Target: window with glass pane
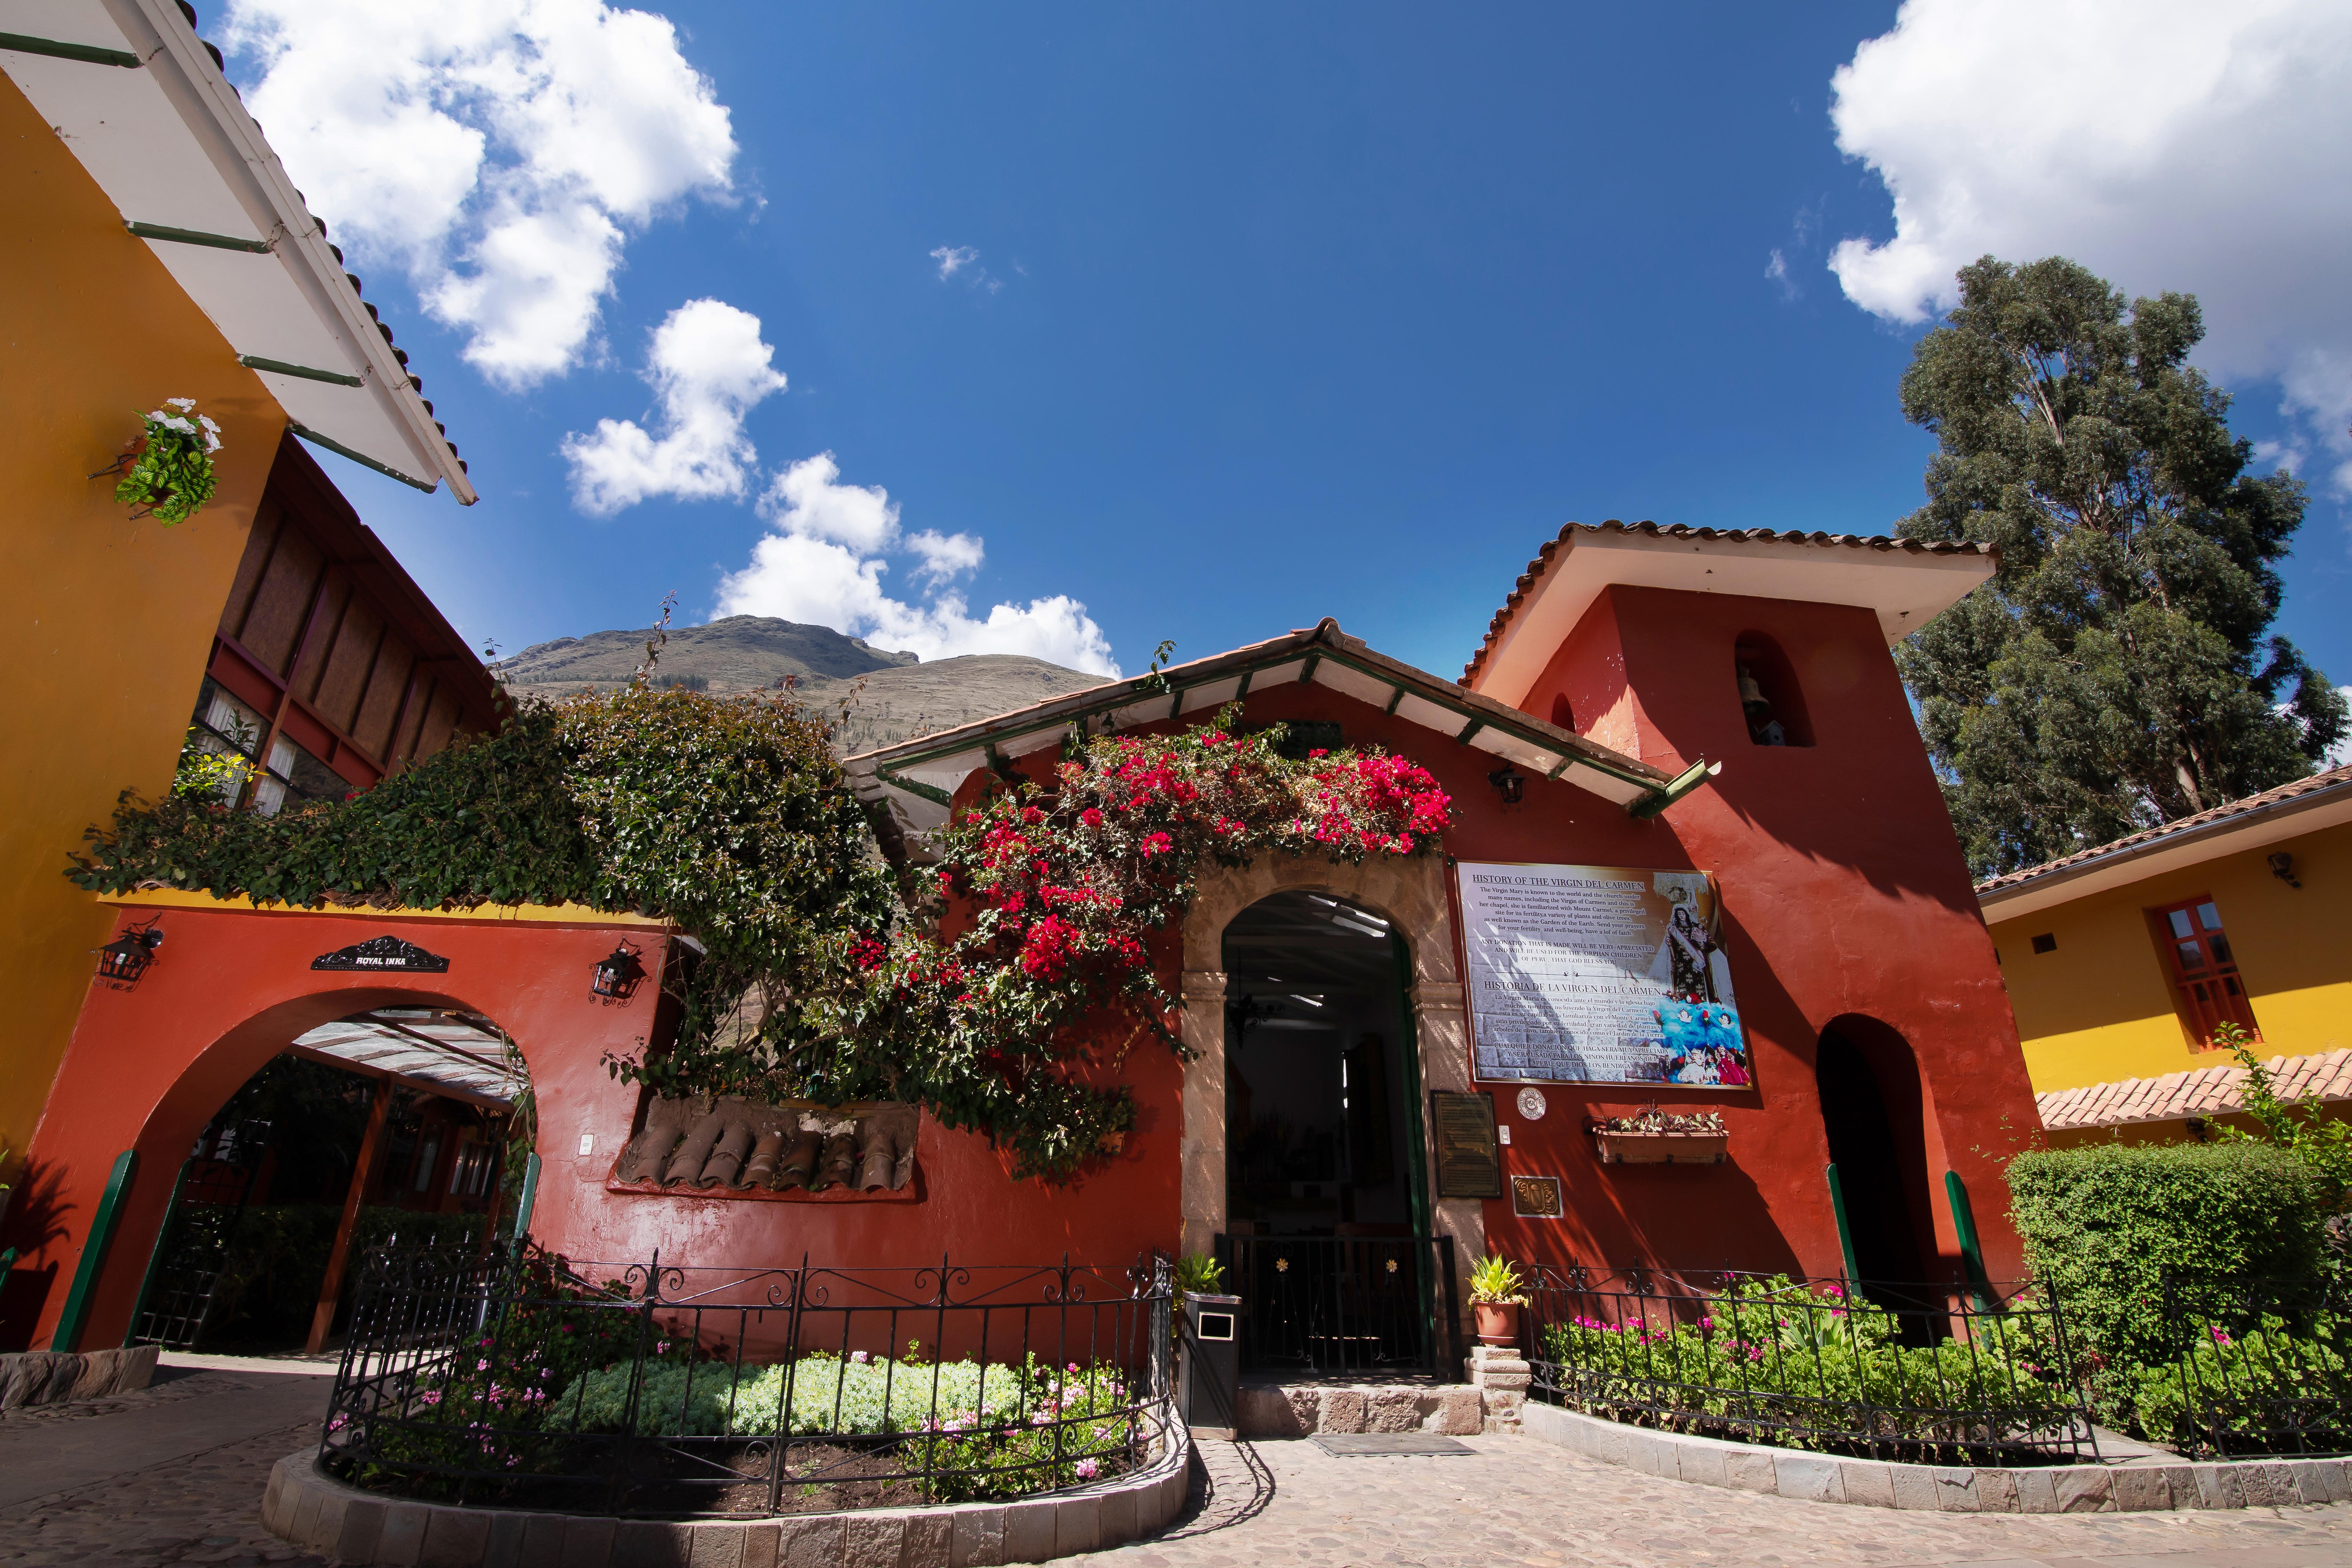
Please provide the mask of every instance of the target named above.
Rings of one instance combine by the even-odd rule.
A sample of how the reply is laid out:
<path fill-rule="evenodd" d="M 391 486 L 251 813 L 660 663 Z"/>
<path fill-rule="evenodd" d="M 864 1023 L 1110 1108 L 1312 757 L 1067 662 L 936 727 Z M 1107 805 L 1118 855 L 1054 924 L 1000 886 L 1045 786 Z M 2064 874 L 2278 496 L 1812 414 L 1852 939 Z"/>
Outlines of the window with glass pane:
<path fill-rule="evenodd" d="M 2215 1030 L 2223 1023 L 2235 1024 L 2258 1041 L 2261 1037 L 2217 904 L 2211 899 L 2199 898 L 2158 911 L 2157 917 L 2185 1022 L 2200 1045 L 2211 1047 Z"/>

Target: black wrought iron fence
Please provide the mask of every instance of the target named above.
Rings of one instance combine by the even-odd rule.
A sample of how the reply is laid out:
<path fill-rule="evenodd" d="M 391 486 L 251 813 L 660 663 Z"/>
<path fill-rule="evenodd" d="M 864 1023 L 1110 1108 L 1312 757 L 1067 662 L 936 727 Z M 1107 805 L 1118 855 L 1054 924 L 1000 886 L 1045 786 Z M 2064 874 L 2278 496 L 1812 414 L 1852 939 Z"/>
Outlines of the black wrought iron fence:
<path fill-rule="evenodd" d="M 1102 1481 L 1152 1463 L 1174 1439 L 1171 1268 L 1163 1256 L 1116 1272 L 1082 1265 L 853 1269 L 811 1265 L 774 1268 L 577 1264 L 540 1257 L 519 1261 L 431 1248 L 383 1251 L 369 1259 L 359 1284 L 321 1449 L 327 1466 L 359 1485 L 457 1503 L 660 1517 L 749 1516 L 1028 1495 Z"/>
<path fill-rule="evenodd" d="M 2069 1328 L 2058 1302 L 2042 1288 L 1976 1290 L 1936 1286 L 1866 1286 L 1741 1273 L 1691 1278 L 1638 1268 L 1602 1274 L 1537 1268 L 1524 1323 L 1536 1396 L 1611 1420 L 1736 1440 L 1911 1462 L 2005 1465 L 2064 1463 L 2097 1457 L 2089 1418 L 2080 1396 Z"/>
<path fill-rule="evenodd" d="M 1463 1357 L 1453 1242 L 1444 1237 L 1310 1237 L 1220 1236 L 1217 1256 L 1227 1270 L 1223 1288 L 1242 1298 L 1240 1361 L 1244 1370 L 1291 1369 L 1314 1373 L 1436 1373 L 1458 1367 Z"/>
<path fill-rule="evenodd" d="M 2352 1314 L 2338 1288 L 2327 1281 L 2183 1276 L 2168 1272 L 2164 1279 L 2164 1320 L 2178 1335 L 2176 1353 L 2169 1363 L 2138 1369 L 2132 1402 L 2142 1428 L 2151 1438 L 2200 1458 L 2238 1458 L 2278 1454 L 2308 1455 L 2352 1453 Z"/>

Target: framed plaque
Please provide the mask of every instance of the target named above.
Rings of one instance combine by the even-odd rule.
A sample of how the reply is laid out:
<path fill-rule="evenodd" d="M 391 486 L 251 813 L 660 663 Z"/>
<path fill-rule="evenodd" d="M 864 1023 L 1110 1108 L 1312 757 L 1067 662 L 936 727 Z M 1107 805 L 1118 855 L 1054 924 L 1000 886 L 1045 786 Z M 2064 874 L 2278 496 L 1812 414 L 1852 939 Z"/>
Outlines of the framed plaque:
<path fill-rule="evenodd" d="M 1729 1089 L 1750 1088 L 1754 1077 L 1721 938 L 1720 897 L 1713 878 L 1704 871 L 1464 861 L 1457 866 L 1467 972 L 1473 1077 L 1483 1083 L 1580 1082 Z"/>
<path fill-rule="evenodd" d="M 1478 1092 L 1431 1091 L 1432 1125 L 1436 1158 L 1436 1192 L 1441 1198 L 1497 1198 L 1503 1195 L 1496 1114 L 1491 1096 Z"/>
<path fill-rule="evenodd" d="M 1510 1180 L 1515 1215 L 1519 1217 L 1558 1219 L 1563 1217 L 1564 1210 L 1560 1179 L 1549 1176 L 1515 1175 Z"/>

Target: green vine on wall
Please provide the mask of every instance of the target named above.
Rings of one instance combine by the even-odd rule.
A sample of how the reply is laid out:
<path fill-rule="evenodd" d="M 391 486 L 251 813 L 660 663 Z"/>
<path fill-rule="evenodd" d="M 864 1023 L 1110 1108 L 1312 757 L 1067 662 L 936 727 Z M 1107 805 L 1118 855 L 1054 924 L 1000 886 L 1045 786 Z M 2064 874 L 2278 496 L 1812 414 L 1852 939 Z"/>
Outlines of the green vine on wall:
<path fill-rule="evenodd" d="M 165 407 L 143 416 L 144 445 L 136 457 L 128 456 L 102 473 L 119 473 L 115 500 L 148 510 L 133 512 L 133 519 L 152 515 L 167 527 L 185 521 L 213 497 L 216 489 L 213 458 L 222 447 L 218 424 L 195 411 L 194 399 L 169 398 Z"/>
<path fill-rule="evenodd" d="M 1010 784 L 934 837 L 940 863 L 928 880 L 898 878 L 884 861 L 835 758 L 824 718 L 792 703 L 656 688 L 647 674 L 622 689 L 521 705 L 494 735 L 469 737 L 345 801 L 299 804 L 267 816 L 184 791 L 149 805 L 124 794 L 110 826 L 91 829 L 68 872 L 84 889 L 116 894 L 163 886 L 300 906 L 443 907 L 575 902 L 661 918 L 692 942 L 663 979 L 679 1020 L 672 1040 L 606 1064 L 614 1076 L 669 1093 L 915 1100 L 948 1125 L 984 1132 L 1010 1152 L 1016 1174 L 1062 1180 L 1118 1147 L 1135 1115 L 1119 1068 L 1135 1042 L 1177 1046 L 1162 959 L 1203 865 L 1241 865 L 1267 851 L 1349 859 L 1428 852 L 1451 818 L 1451 800 L 1418 764 L 1373 750 L 1282 754 L 1283 730 L 1234 734 L 1237 710 L 1181 734 L 1074 739 L 1050 786 Z"/>

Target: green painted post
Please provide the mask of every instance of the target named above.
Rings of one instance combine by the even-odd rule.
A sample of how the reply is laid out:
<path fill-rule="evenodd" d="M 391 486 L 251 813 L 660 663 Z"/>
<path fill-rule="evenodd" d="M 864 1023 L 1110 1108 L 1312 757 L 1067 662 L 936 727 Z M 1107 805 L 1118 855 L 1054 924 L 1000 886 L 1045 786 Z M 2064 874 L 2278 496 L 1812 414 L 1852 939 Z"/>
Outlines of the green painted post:
<path fill-rule="evenodd" d="M 527 1157 L 511 1238 L 511 1248 L 519 1253 L 528 1238 L 530 1223 L 534 1204 L 536 1185 L 540 1175 L 541 1163 L 539 1156 L 534 1152 Z"/>
<path fill-rule="evenodd" d="M 1955 1171 L 1947 1170 L 1945 1184 L 1957 1235 L 1978 1310 L 1990 1310 L 1993 1305 L 1990 1283 L 1969 1198 L 1962 1180 Z"/>
<path fill-rule="evenodd" d="M 1860 1271 L 1856 1262 L 1846 1203 L 1837 1166 L 1833 1162 L 1824 1169 L 1838 1231 L 1846 1279 L 1851 1282 L 1859 1279 Z"/>
<path fill-rule="evenodd" d="M 69 1352 L 76 1350 L 105 1257 L 118 1222 L 121 1205 L 138 1163 L 135 1150 L 126 1150 L 117 1157 L 82 1248 L 73 1281 L 49 1347 L 54 1351 Z"/>

